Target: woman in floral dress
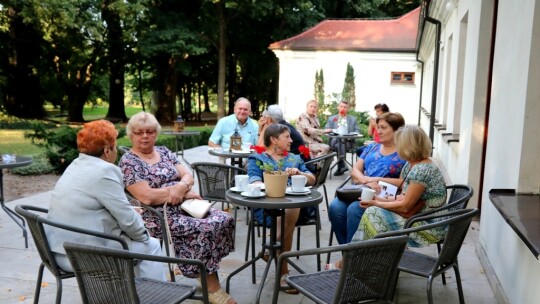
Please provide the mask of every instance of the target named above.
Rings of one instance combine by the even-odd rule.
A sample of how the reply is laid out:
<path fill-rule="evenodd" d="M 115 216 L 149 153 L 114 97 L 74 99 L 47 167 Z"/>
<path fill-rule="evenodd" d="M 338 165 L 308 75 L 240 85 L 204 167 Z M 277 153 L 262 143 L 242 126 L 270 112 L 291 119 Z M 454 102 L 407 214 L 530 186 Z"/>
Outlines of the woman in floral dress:
<path fill-rule="evenodd" d="M 314 158 L 325 155 L 329 153 L 330 149 L 329 145 L 325 144 L 322 139 L 321 135 L 329 133 L 333 130 L 329 129 L 321 129 L 320 126 L 319 120 L 317 116 L 318 112 L 318 104 L 316 100 L 310 100 L 306 105 L 306 112 L 301 114 L 300 115 L 297 120 L 296 125 L 297 130 L 299 131 L 303 138 L 305 143 L 309 146 L 311 158 Z"/>
<path fill-rule="evenodd" d="M 201 197 L 191 189 L 194 183 L 193 177 L 187 169 L 181 164 L 173 153 L 165 147 L 155 147 L 156 138 L 161 128 L 154 116 L 148 113 L 140 112 L 132 117 L 127 124 L 126 131 L 132 142 L 133 147 L 123 155 L 119 163 L 124 175 L 124 183 L 126 190 L 142 203 L 152 206 L 159 211 L 163 213 L 163 203 L 168 202 L 167 210 L 169 226 L 177 257 L 201 260 L 206 266 L 208 273 L 208 281 L 209 299 L 211 303 L 228 304 L 233 304 L 237 302 L 221 288 L 217 273 L 220 261 L 234 249 L 233 237 L 234 227 L 234 220 L 228 213 L 211 208 L 208 214 L 204 219 L 193 218 L 181 209 L 180 204 L 186 199 Z M 152 236 L 162 239 L 162 231 L 157 218 L 146 210 L 142 216 Z M 196 267 L 187 265 L 178 265 L 184 277 L 195 278 L 200 276 Z"/>
<path fill-rule="evenodd" d="M 373 200 L 360 202 L 362 207 L 367 208 L 363 215 L 357 232 L 352 241 L 369 240 L 379 233 L 403 229 L 406 218 L 398 214 L 409 213 L 419 204 L 426 203 L 423 207 L 415 212 L 420 212 L 443 206 L 446 201 L 446 188 L 444 178 L 441 172 L 430 158 L 432 147 L 430 140 L 419 126 L 408 125 L 395 132 L 397 151 L 400 157 L 408 162 L 404 167 L 401 173 L 403 182 L 402 194 L 390 199 L 377 196 Z M 410 235 L 408 244 L 412 247 L 419 247 L 435 243 L 444 237 L 446 229 L 439 227 Z M 424 221 L 414 225 L 424 225 L 428 222 Z"/>

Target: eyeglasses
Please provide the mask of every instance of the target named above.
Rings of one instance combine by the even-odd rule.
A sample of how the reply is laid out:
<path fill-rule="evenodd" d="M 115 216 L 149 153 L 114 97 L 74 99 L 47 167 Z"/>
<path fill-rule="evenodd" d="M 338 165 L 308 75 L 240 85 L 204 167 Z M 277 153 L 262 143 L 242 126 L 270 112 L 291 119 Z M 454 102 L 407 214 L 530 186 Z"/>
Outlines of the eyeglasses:
<path fill-rule="evenodd" d="M 144 134 L 148 135 L 149 136 L 154 136 L 152 135 L 156 134 L 156 130 L 144 130 L 139 131 L 134 131 L 133 134 L 137 136 L 144 136 Z"/>

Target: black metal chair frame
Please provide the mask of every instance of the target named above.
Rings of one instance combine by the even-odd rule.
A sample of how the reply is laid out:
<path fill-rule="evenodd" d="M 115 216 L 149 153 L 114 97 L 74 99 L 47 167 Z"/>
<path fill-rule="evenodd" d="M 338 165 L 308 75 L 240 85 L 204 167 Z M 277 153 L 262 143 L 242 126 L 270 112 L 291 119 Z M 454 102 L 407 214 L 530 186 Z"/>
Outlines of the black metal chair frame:
<path fill-rule="evenodd" d="M 209 162 L 196 162 L 191 164 L 192 169 L 195 171 L 199 187 L 199 193 L 202 198 L 212 202 L 222 202 L 222 210 L 225 203 L 229 204 L 225 195 L 227 190 L 228 190 L 234 185 L 234 176 L 238 174 L 247 174 L 247 170 L 234 166 L 224 164 Z M 221 179 L 217 176 L 203 176 L 202 171 L 202 167 L 206 167 L 216 167 L 220 170 L 227 170 L 227 178 Z M 237 207 L 234 205 L 234 219 L 236 224 L 237 218 Z M 235 240 L 236 232 L 236 228 L 232 239 Z"/>
<path fill-rule="evenodd" d="M 14 210 L 20 215 L 26 219 L 28 226 L 41 259 L 41 263 L 39 267 L 34 299 L 34 303 L 38 303 L 40 294 L 41 284 L 43 276 L 43 272 L 45 267 L 54 275 L 57 283 L 56 303 L 61 303 L 62 291 L 62 279 L 72 278 L 76 275 L 72 272 L 69 272 L 62 269 L 58 266 L 54 258 L 53 252 L 51 250 L 44 226 L 46 225 L 66 230 L 117 241 L 121 244 L 124 249 L 128 249 L 127 242 L 118 236 L 113 235 L 72 226 L 48 219 L 37 213 L 48 214 L 48 209 L 27 205 L 17 205 Z"/>
<path fill-rule="evenodd" d="M 289 262 L 292 257 L 321 254 L 332 252 L 341 252 L 343 257 L 342 270 L 321 271 L 307 274 L 301 270 L 301 275 L 289 275 L 286 280 L 290 286 L 317 303 L 391 303 L 397 281 L 398 271 L 398 264 L 405 249 L 408 237 L 402 236 L 375 240 L 371 240 L 315 249 L 311 249 L 284 253 L 279 256 L 277 268 L 272 303 L 278 303 L 278 296 L 281 289 L 280 282 L 280 275 L 283 262 Z"/>
<path fill-rule="evenodd" d="M 375 238 L 384 238 L 392 236 L 407 235 L 414 233 L 439 227 L 447 227 L 448 230 L 438 257 L 434 257 L 409 250 L 405 251 L 399 263 L 398 270 L 427 278 L 427 289 L 428 303 L 433 303 L 432 288 L 432 284 L 435 277 L 439 275 L 443 275 L 446 270 L 453 268 L 455 273 L 460 304 L 465 303 L 459 270 L 458 255 L 471 223 L 472 219 L 479 214 L 479 209 L 462 209 L 443 213 L 433 214 L 425 216 L 419 216 L 408 222 L 408 226 L 401 230 L 394 231 L 378 234 Z M 441 219 L 440 221 L 428 224 L 417 226 L 413 225 L 418 222 L 434 220 L 435 219 Z"/>
<path fill-rule="evenodd" d="M 124 250 L 66 242 L 64 246 L 75 273 L 83 303 L 149 303 L 180 303 L 187 299 L 200 300 L 209 304 L 206 268 L 200 260 L 177 258 L 136 253 Z M 200 270 L 201 275 L 200 279 L 202 295 L 196 295 L 197 286 L 192 285 L 161 281 L 145 278 L 135 278 L 133 267 L 133 262 L 142 260 L 153 261 L 167 263 L 196 265 Z"/>

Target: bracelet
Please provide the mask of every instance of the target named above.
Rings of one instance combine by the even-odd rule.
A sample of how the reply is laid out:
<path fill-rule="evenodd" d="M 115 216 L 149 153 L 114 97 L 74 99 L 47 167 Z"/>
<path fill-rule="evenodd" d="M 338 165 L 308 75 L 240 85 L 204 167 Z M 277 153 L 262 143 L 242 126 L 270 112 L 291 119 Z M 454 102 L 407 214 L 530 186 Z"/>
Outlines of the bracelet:
<path fill-rule="evenodd" d="M 187 186 L 188 190 L 191 190 L 191 185 L 187 182 L 182 180 L 180 181 L 179 182 L 179 183 L 183 183 Z"/>

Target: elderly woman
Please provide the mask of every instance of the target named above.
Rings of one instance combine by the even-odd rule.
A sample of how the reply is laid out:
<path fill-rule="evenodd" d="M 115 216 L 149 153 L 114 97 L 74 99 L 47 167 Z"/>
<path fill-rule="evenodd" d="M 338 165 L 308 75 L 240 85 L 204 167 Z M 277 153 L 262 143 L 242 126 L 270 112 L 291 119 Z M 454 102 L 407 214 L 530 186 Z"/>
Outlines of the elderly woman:
<path fill-rule="evenodd" d="M 394 135 L 397 130 L 405 124 L 403 117 L 398 113 L 387 113 L 378 117 L 376 120 L 380 142 L 369 145 L 360 156 L 351 171 L 351 179 L 354 184 L 362 184 L 374 189 L 378 192 L 380 191 L 378 182 L 383 181 L 399 186 L 401 170 L 406 161 L 399 157 L 394 140 Z M 339 244 L 344 244 L 350 242 L 357 229 L 365 209 L 361 207 L 358 201 L 347 203 L 336 198 L 331 203 L 328 210 L 330 219 L 334 233 Z"/>
<path fill-rule="evenodd" d="M 431 141 L 420 127 L 412 125 L 407 125 L 397 131 L 395 135 L 397 150 L 400 157 L 408 162 L 404 167 L 401 173 L 402 185 L 402 194 L 394 197 L 386 198 L 377 196 L 373 200 L 360 202 L 361 206 L 367 209 L 362 218 L 357 232 L 352 241 L 370 239 L 379 233 L 402 229 L 407 218 L 416 213 L 443 206 L 446 201 L 446 189 L 444 177 L 439 169 L 430 158 L 432 147 Z M 437 228 L 419 233 L 411 234 L 408 242 L 409 246 L 418 247 L 435 243 L 444 237 L 445 229 Z M 419 225 L 427 224 L 422 221 Z"/>
<path fill-rule="evenodd" d="M 116 140 L 118 133 L 113 124 L 104 120 L 98 120 L 84 125 L 77 135 L 77 146 L 80 154 L 66 169 L 53 189 L 48 218 L 57 221 L 73 226 L 120 236 L 125 239 L 131 251 L 144 254 L 161 255 L 160 241 L 149 236 L 141 217 L 129 203 L 124 191 L 121 171 L 114 163 L 117 157 Z M 117 242 L 76 233 L 52 227 L 46 227 L 46 232 L 58 265 L 65 271 L 73 271 L 63 248 L 63 243 L 67 241 L 101 246 L 122 248 Z M 142 261 L 137 265 L 140 277 L 146 277 L 164 281 L 166 279 L 164 268 L 160 263 Z"/>
<path fill-rule="evenodd" d="M 309 146 L 311 157 L 313 158 L 325 155 L 330 151 L 329 145 L 323 143 L 321 135 L 326 134 L 333 131 L 330 129 L 321 129 L 318 117 L 318 104 L 316 100 L 309 100 L 306 106 L 306 112 L 301 114 L 298 118 L 296 123 L 296 127 L 302 136 L 305 143 Z"/>
<path fill-rule="evenodd" d="M 307 177 L 307 185 L 313 185 L 315 182 L 315 177 L 304 165 L 303 161 L 298 155 L 290 154 L 289 151 L 291 147 L 292 141 L 288 127 L 281 124 L 272 124 L 266 128 L 264 136 L 264 144 L 266 151 L 260 154 L 256 154 L 249 157 L 248 162 L 249 183 L 263 183 L 263 171 L 260 165 L 268 165 L 275 170 L 283 170 L 288 173 L 290 182 L 290 176 L 297 175 L 303 175 Z M 301 208 L 295 208 L 293 209 L 286 209 L 284 219 L 285 220 L 284 227 L 285 231 L 278 231 L 277 239 L 282 239 L 282 251 L 291 251 L 294 229 L 300 214 Z M 265 223 L 268 227 L 270 224 L 270 217 L 265 218 L 263 209 L 255 209 L 254 213 L 256 220 L 260 223 Z M 282 285 L 286 288 L 285 277 L 288 273 L 288 264 L 284 263 L 282 270 Z M 293 289 L 287 289 L 287 293 L 299 293 Z M 280 221 L 276 227 L 281 227 Z"/>
<path fill-rule="evenodd" d="M 290 137 L 292 141 L 290 148 L 290 152 L 300 155 L 305 162 L 311 159 L 311 157 L 305 157 L 301 151 L 300 147 L 305 146 L 304 140 L 301 134 L 297 131 L 295 127 L 286 121 L 283 116 L 283 112 L 281 108 L 277 105 L 270 105 L 266 111 L 264 111 L 259 123 L 259 139 L 257 143 L 258 147 L 259 146 L 267 145 L 265 143 L 265 134 L 268 127 L 275 124 L 281 124 L 285 126 L 289 129 Z"/>
<path fill-rule="evenodd" d="M 185 167 L 181 164 L 173 153 L 165 147 L 155 146 L 156 140 L 161 128 L 155 117 L 149 113 L 141 112 L 131 117 L 126 127 L 126 131 L 133 145 L 130 151 L 126 152 L 120 160 L 119 165 L 124 174 L 124 183 L 126 190 L 142 203 L 153 206 L 162 213 L 164 203 L 168 201 L 167 212 L 169 219 L 169 225 L 177 257 L 197 259 L 204 263 L 209 273 L 208 280 L 209 297 L 211 303 L 223 303 L 232 304 L 237 302 L 221 288 L 217 273 L 220 261 L 234 249 L 233 237 L 234 225 L 234 220 L 228 213 L 212 209 L 204 219 L 193 218 L 183 211 L 179 206 L 186 199 L 201 197 L 191 189 L 194 183 L 193 177 Z M 144 212 L 143 217 L 151 234 L 158 238 L 162 238 L 162 232 L 156 218 L 148 212 Z M 195 278 L 200 276 L 195 267 L 184 265 L 178 265 L 184 277 Z"/>

